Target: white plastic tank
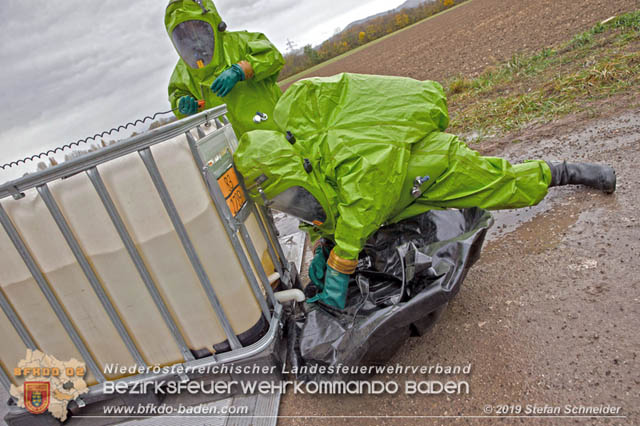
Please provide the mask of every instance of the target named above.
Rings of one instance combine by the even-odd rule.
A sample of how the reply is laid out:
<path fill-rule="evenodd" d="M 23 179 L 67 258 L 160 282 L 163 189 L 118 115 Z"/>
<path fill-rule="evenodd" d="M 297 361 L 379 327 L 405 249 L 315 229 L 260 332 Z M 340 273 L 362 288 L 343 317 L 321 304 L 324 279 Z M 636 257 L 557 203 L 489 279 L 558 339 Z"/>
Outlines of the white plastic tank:
<path fill-rule="evenodd" d="M 214 352 L 213 346 L 227 340 L 226 336 L 171 222 L 145 166 L 136 152 L 97 166 L 103 181 L 154 282 L 189 348 L 195 351 Z M 149 365 L 168 365 L 184 361 L 180 349 L 152 299 L 90 180 L 84 172 L 49 184 L 49 188 L 96 275 L 141 355 Z M 167 188 L 234 332 L 239 335 L 260 324 L 262 312 L 190 151 L 186 137 L 182 136 L 153 146 L 151 150 Z M 101 369 L 109 362 L 133 367 L 135 363 L 44 203 L 33 188 L 21 200 L 3 199 L 2 204 L 66 313 Z M 37 285 L 6 233 L 0 229 L 0 288 L 32 336 L 39 349 L 62 360 L 81 357 Z M 24 356 L 26 349 L 6 318 L 0 315 L 1 363 L 10 373 Z M 275 269 L 267 252 L 267 243 L 253 215 L 245 223 L 268 275 Z M 96 380 L 88 375 L 89 383 Z M 107 375 L 108 380 L 119 376 Z M 256 280 L 261 282 L 254 268 Z"/>

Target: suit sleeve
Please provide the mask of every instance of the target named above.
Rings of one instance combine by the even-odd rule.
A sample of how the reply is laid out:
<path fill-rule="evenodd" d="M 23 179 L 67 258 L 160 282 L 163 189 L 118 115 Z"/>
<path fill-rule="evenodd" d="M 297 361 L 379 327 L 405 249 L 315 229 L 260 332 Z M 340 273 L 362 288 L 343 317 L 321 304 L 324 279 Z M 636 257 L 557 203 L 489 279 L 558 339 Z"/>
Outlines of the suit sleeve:
<path fill-rule="evenodd" d="M 180 62 L 175 67 L 169 82 L 168 91 L 169 101 L 176 117 L 179 119 L 186 117 L 177 110 L 179 99 L 184 96 L 192 96 L 198 99 L 198 95 L 194 95 L 188 88 L 188 82 L 190 77 L 184 66 L 181 66 Z"/>
<path fill-rule="evenodd" d="M 284 65 L 284 59 L 282 55 L 278 50 L 267 38 L 263 33 L 243 33 L 246 45 L 246 56 L 244 59 L 250 64 L 253 69 L 255 81 L 260 81 L 270 79 L 274 82 L 277 80 L 277 77 Z"/>

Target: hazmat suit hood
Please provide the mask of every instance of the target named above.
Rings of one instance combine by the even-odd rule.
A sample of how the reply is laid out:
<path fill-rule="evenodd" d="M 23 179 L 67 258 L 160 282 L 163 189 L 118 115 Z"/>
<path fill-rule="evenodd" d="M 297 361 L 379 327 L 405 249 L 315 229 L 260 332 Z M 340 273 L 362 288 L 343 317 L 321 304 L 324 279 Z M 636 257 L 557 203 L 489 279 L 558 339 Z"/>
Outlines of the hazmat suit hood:
<path fill-rule="evenodd" d="M 277 132 L 256 130 L 246 134 L 235 155 L 237 168 L 241 170 L 245 185 L 251 197 L 270 207 L 297 217 L 307 224 L 329 230 L 334 229 L 335 219 L 330 199 L 335 198 L 335 193 L 317 174 L 308 158 L 306 158 L 291 145 L 283 134 Z"/>
<path fill-rule="evenodd" d="M 170 0 L 165 12 L 165 26 L 168 34 L 176 50 L 184 62 L 195 71 L 204 75 L 211 73 L 210 69 L 224 63 L 223 40 L 222 34 L 226 29 L 226 25 L 219 15 L 213 2 L 209 0 Z"/>

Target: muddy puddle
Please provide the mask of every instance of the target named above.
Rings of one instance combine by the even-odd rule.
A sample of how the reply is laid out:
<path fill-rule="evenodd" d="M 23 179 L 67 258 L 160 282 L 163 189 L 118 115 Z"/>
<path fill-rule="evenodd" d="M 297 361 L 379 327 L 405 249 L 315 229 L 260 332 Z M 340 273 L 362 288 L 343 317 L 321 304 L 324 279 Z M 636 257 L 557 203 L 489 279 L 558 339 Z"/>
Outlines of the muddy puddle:
<path fill-rule="evenodd" d="M 640 116 L 633 111 L 617 118 L 597 123 L 592 126 L 571 132 L 556 138 L 544 138 L 532 143 L 528 141 L 508 145 L 500 155 L 515 163 L 530 159 L 541 159 L 553 161 L 594 161 L 588 159 L 601 156 L 606 157 L 614 156 L 618 160 L 625 148 L 635 147 L 640 150 L 638 139 L 640 132 Z M 582 201 L 588 197 L 611 201 L 616 196 L 608 197 L 596 191 L 575 186 L 550 188 L 546 198 L 536 206 L 521 209 L 494 211 L 495 224 L 487 236 L 487 241 L 493 241 L 516 230 L 526 223 L 534 227 L 548 218 L 552 218 L 560 224 L 569 225 L 576 222 L 578 213 L 572 206 L 578 198 Z M 618 179 L 619 187 L 626 187 L 626 181 Z M 613 158 L 602 162 L 614 165 Z M 543 228 L 538 232 L 544 232 Z"/>

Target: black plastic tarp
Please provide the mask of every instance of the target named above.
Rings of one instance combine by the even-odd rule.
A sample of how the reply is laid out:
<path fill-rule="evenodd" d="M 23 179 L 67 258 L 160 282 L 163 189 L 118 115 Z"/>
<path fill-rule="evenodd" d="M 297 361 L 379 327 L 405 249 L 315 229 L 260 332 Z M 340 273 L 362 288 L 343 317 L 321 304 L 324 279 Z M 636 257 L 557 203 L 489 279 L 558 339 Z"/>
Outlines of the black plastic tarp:
<path fill-rule="evenodd" d="M 350 283 L 346 309 L 341 312 L 319 304 L 314 306 L 303 318 L 290 325 L 290 338 L 295 339 L 289 347 L 295 350 L 290 361 L 297 366 L 310 366 L 316 364 L 327 366 L 376 365 L 387 361 L 411 334 L 421 334 L 432 325 L 447 304 L 458 292 L 469 269 L 479 257 L 486 233 L 494 221 L 488 211 L 473 209 L 432 211 L 380 229 L 368 241 L 360 256 L 357 269 Z M 335 379 L 342 375 L 319 375 L 301 374 L 297 377 L 304 380 Z"/>

